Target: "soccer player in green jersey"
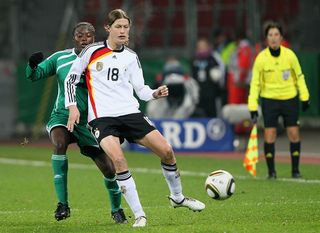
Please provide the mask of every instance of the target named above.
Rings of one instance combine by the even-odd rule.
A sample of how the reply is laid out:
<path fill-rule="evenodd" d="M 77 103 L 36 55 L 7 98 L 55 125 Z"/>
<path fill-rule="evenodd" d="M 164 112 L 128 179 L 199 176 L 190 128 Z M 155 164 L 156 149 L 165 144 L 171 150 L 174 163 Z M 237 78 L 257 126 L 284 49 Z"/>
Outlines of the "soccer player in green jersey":
<path fill-rule="evenodd" d="M 76 94 L 79 110 L 81 114 L 80 121 L 71 134 L 66 128 L 69 114 L 65 106 L 64 81 L 68 73 L 71 66 L 79 53 L 89 44 L 94 43 L 95 29 L 91 24 L 86 22 L 80 22 L 73 28 L 73 34 L 74 48 L 56 52 L 43 61 L 43 54 L 39 52 L 32 54 L 26 69 L 26 78 L 32 81 L 37 81 L 55 75 L 58 83 L 58 94 L 51 115 L 47 124 L 47 128 L 53 148 L 52 163 L 55 189 L 58 200 L 58 205 L 55 213 L 55 217 L 57 221 L 65 219 L 70 216 L 70 209 L 68 205 L 67 175 L 68 171 L 68 159 L 66 153 L 69 144 L 76 142 L 80 149 L 81 154 L 90 157 L 96 164 L 104 176 L 104 182 L 110 197 L 112 211 L 111 212 L 112 217 L 116 223 L 128 223 L 121 206 L 121 192 L 117 183 L 115 175 L 115 169 L 112 162 L 109 158 L 99 147 L 96 141 L 90 132 L 86 127 L 87 123 L 87 117 L 88 95 L 85 81 L 83 78 L 78 86 Z"/>

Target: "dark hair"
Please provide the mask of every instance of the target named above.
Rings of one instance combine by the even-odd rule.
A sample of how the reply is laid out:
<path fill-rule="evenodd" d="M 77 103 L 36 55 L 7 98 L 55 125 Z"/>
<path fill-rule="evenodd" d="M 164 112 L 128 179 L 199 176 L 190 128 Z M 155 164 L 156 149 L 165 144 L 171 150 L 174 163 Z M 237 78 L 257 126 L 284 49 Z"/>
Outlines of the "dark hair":
<path fill-rule="evenodd" d="M 115 9 L 108 13 L 108 14 L 105 20 L 105 24 L 106 26 L 110 26 L 118 19 L 124 18 L 128 20 L 130 25 L 131 23 L 131 21 L 129 17 L 126 12 L 121 9 Z"/>
<path fill-rule="evenodd" d="M 281 36 L 283 36 L 283 31 L 281 25 L 277 22 L 271 21 L 267 23 L 265 27 L 264 32 L 265 37 L 267 37 L 269 30 L 273 28 L 277 28 L 279 31 Z"/>
<path fill-rule="evenodd" d="M 95 29 L 93 25 L 91 23 L 87 22 L 79 22 L 78 25 L 77 23 L 73 29 L 72 34 L 74 37 L 75 35 L 76 30 L 80 27 L 87 27 L 88 30 L 94 34 L 95 34 Z"/>

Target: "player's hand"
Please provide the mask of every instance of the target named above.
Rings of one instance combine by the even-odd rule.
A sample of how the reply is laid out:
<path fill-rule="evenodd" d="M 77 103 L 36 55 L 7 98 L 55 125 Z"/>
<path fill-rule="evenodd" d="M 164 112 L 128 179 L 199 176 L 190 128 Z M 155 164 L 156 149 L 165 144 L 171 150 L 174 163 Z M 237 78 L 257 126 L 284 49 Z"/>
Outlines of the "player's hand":
<path fill-rule="evenodd" d="M 153 93 L 153 97 L 156 99 L 163 97 L 165 97 L 169 95 L 169 91 L 167 86 L 165 85 L 161 85 L 163 86 L 158 87 L 156 91 Z"/>
<path fill-rule="evenodd" d="M 35 69 L 41 61 L 43 61 L 44 56 L 42 52 L 37 52 L 35 53 L 34 53 L 30 56 L 29 61 L 29 66 L 33 69 Z"/>
<path fill-rule="evenodd" d="M 258 111 L 250 111 L 250 113 L 251 119 L 253 123 L 257 123 L 258 115 L 259 117 Z"/>
<path fill-rule="evenodd" d="M 72 105 L 68 107 L 69 109 L 69 116 L 67 124 L 67 129 L 71 132 L 73 132 L 74 126 L 79 123 L 80 119 L 80 113 L 76 105 Z"/>
<path fill-rule="evenodd" d="M 306 100 L 308 101 L 302 101 L 302 111 L 305 112 L 310 106 L 310 100 Z"/>

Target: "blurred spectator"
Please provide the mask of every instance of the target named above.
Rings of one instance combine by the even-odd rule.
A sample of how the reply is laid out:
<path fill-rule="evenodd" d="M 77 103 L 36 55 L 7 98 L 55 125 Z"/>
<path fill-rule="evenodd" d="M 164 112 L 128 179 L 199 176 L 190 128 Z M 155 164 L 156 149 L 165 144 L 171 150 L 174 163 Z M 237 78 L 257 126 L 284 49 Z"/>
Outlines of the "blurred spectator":
<path fill-rule="evenodd" d="M 216 29 L 213 33 L 213 46 L 214 50 L 218 52 L 220 55 L 225 67 L 224 84 L 220 91 L 221 102 L 221 106 L 223 106 L 227 104 L 228 100 L 227 85 L 226 87 L 227 81 L 226 83 L 227 77 L 228 69 L 231 58 L 231 56 L 236 49 L 237 45 L 234 39 L 234 37 L 229 34 L 224 31 L 226 30 Z"/>
<path fill-rule="evenodd" d="M 220 54 L 228 42 L 227 39 L 227 37 L 223 30 L 219 29 L 215 29 L 213 33 L 213 46 L 214 50 Z"/>
<path fill-rule="evenodd" d="M 157 75 L 155 84 L 154 89 L 162 85 L 168 85 L 170 95 L 166 98 L 159 99 L 156 101 L 152 101 L 148 102 L 147 107 L 147 114 L 150 118 L 154 119 L 163 118 L 178 118 L 178 119 L 190 117 L 194 111 L 199 98 L 199 89 L 198 85 L 195 80 L 186 75 L 180 62 L 174 57 L 169 57 L 166 62 L 164 66 L 163 70 L 161 74 Z"/>
<path fill-rule="evenodd" d="M 237 46 L 235 50 L 232 54 L 230 60 L 228 72 L 227 82 L 228 98 L 228 104 L 240 104 L 247 103 L 248 89 L 251 76 L 251 69 L 253 57 L 249 40 L 245 38 L 244 34 L 239 34 L 237 37 L 236 44 Z"/>
<path fill-rule="evenodd" d="M 248 40 L 243 33 L 238 33 L 236 41 L 236 48 L 232 54 L 230 60 L 227 77 L 227 84 L 228 104 L 224 108 L 223 113 L 228 113 L 232 115 L 238 111 L 244 111 L 242 115 L 246 115 L 248 117 L 242 118 L 239 116 L 242 114 L 235 114 L 239 117 L 238 122 L 234 121 L 235 128 L 234 129 L 236 134 L 240 134 L 248 132 L 250 129 L 250 124 L 248 124 L 249 117 L 245 110 L 245 106 L 246 106 L 249 87 L 249 83 L 251 78 L 251 68 L 253 59 L 253 55 L 250 44 Z M 223 116 L 225 119 L 226 115 Z M 228 111 L 225 110 L 228 109 Z"/>
<path fill-rule="evenodd" d="M 225 80 L 225 66 L 222 61 L 220 55 L 215 51 L 213 49 L 209 42 L 207 38 L 200 38 L 197 42 L 194 57 L 192 63 L 192 77 L 196 80 L 199 85 L 200 91 L 199 102 L 193 115 L 195 117 L 209 117 L 213 118 L 220 115 L 221 103 L 221 90 L 224 86 Z"/>
<path fill-rule="evenodd" d="M 234 35 L 233 38 L 228 34 L 224 31 L 220 29 L 218 29 L 214 31 L 213 36 L 213 46 L 214 50 L 220 54 L 222 60 L 226 66 L 226 68 L 229 64 L 232 53 L 234 52 L 237 47 L 237 45 L 234 39 Z"/>

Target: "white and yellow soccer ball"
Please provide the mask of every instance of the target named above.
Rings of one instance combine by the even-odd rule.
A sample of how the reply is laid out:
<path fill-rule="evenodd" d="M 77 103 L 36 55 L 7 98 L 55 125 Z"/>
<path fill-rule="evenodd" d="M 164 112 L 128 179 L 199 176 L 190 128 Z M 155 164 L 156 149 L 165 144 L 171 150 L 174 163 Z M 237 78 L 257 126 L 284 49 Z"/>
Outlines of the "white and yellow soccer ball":
<path fill-rule="evenodd" d="M 235 182 L 233 176 L 228 172 L 224 170 L 218 170 L 211 172 L 208 176 L 205 182 L 205 189 L 208 195 L 212 198 L 216 200 L 223 200 L 228 198 L 232 196 L 235 191 Z"/>

